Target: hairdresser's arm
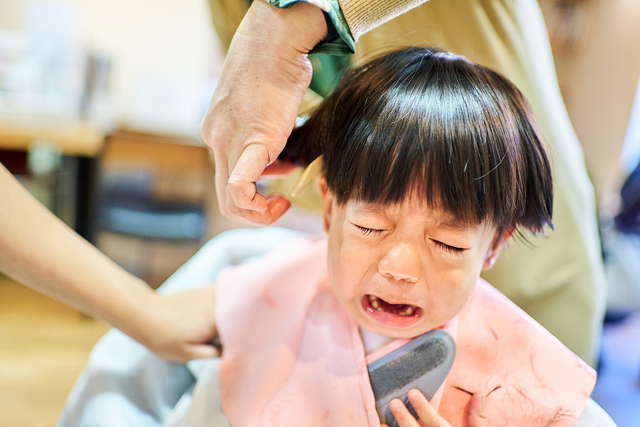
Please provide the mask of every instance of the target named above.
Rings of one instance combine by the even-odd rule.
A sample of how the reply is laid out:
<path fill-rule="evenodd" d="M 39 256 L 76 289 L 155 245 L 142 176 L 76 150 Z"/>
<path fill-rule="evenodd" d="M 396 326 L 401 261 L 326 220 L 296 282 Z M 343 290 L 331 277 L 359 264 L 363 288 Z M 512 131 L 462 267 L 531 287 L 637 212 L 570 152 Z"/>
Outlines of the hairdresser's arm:
<path fill-rule="evenodd" d="M 281 196 L 264 197 L 258 193 L 255 184 L 267 166 L 275 160 L 283 148 L 293 127 L 299 106 L 312 77 L 312 68 L 306 54 L 326 36 L 327 30 L 322 11 L 309 3 L 299 3 L 288 9 L 279 9 L 262 1 L 254 1 L 232 40 L 222 73 L 202 128 L 202 139 L 213 150 L 216 170 L 216 188 L 220 209 L 226 215 L 245 219 L 255 223 L 271 224 L 289 208 L 289 202 Z"/>
<path fill-rule="evenodd" d="M 421 424 L 410 413 L 403 403 L 399 399 L 394 399 L 390 404 L 390 408 L 397 422 L 400 427 L 419 427 L 423 426 L 430 427 L 451 427 L 449 423 L 440 416 L 431 406 L 423 394 L 416 390 L 409 391 L 409 399 L 419 417 Z M 467 407 L 467 425 L 470 427 L 490 427 L 490 426 L 481 396 L 475 394 L 471 399 Z M 383 423 L 380 427 L 387 426 Z"/>
<path fill-rule="evenodd" d="M 214 303 L 213 288 L 194 291 L 168 296 L 162 296 L 151 289 L 141 280 L 125 271 L 70 229 L 32 197 L 4 167 L 0 165 L 0 271 L 28 286 L 107 322 L 126 333 L 166 359 L 178 361 L 215 356 L 216 350 L 205 343 L 214 336 L 215 328 L 213 313 Z"/>
<path fill-rule="evenodd" d="M 275 195 L 263 196 L 257 192 L 255 183 L 263 173 L 283 173 L 291 169 L 273 163 L 282 150 L 291 131 L 303 96 L 311 80 L 312 70 L 307 54 L 326 37 L 327 27 L 320 8 L 305 2 L 298 3 L 289 9 L 279 9 L 262 1 L 254 1 L 232 40 L 220 79 L 202 127 L 202 139 L 214 152 L 216 171 L 216 189 L 220 210 L 227 216 L 245 219 L 255 223 L 270 224 L 285 212 L 290 204 L 283 196 Z M 427 0 L 331 0 L 333 13 L 332 21 L 340 34 L 344 49 L 353 50 L 357 38 L 365 32 L 422 3 Z"/>

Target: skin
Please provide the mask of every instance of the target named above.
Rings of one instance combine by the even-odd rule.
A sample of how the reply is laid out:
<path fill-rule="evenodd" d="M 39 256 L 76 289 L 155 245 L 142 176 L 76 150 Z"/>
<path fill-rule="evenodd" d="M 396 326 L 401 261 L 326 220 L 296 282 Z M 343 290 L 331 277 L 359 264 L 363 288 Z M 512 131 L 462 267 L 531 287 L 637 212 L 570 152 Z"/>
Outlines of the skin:
<path fill-rule="evenodd" d="M 226 216 L 261 224 L 271 224 L 289 208 L 290 202 L 281 195 L 264 196 L 258 193 L 255 183 L 263 173 L 280 175 L 293 169 L 275 161 L 285 145 L 294 125 L 299 106 L 312 78 L 312 67 L 307 55 L 328 33 L 321 9 L 302 1 L 289 9 L 279 9 L 262 1 L 254 1 L 233 38 L 219 81 L 201 128 L 202 139 L 214 154 L 216 170 L 216 189 L 220 211 Z"/>
<path fill-rule="evenodd" d="M 323 179 L 321 186 L 323 202 L 323 216 L 328 234 L 328 272 L 335 294 L 361 326 L 375 333 L 396 338 L 412 338 L 441 326 L 455 317 L 469 301 L 481 271 L 492 267 L 499 254 L 505 239 L 497 238 L 495 228 L 485 225 L 458 227 L 446 224 L 451 220 L 442 211 L 432 209 L 412 197 L 397 206 L 380 206 L 351 200 L 342 205 L 338 204 Z M 376 321 L 363 307 L 362 299 L 370 294 L 394 304 L 410 304 L 421 309 L 420 317 L 409 326 L 395 327 Z"/>
<path fill-rule="evenodd" d="M 325 179 L 320 179 L 320 191 L 322 196 L 324 225 L 328 233 L 328 266 L 329 278 L 336 296 L 361 326 L 375 333 L 394 338 L 412 338 L 442 325 L 454 318 L 470 299 L 481 270 L 492 268 L 506 239 L 496 235 L 495 228 L 483 224 L 476 226 L 457 227 L 443 211 L 430 208 L 413 196 L 396 206 L 379 206 L 351 200 L 341 206 L 327 187 Z M 380 321 L 362 305 L 370 294 L 395 304 L 410 304 L 420 309 L 410 325 L 399 326 Z M 424 426 L 449 426 L 447 422 L 439 416 L 420 392 L 415 390 L 408 395 Z M 481 397 L 474 397 L 469 406 L 469 427 L 489 426 Z M 402 402 L 395 400 L 391 408 L 401 427 L 419 426 L 418 421 L 407 411 Z"/>
<path fill-rule="evenodd" d="M 214 302 L 214 288 L 203 289 L 164 296 L 157 293 L 144 282 L 121 268 L 64 224 L 29 194 L 4 167 L 0 166 L 0 271 L 32 288 L 104 321 L 121 330 L 167 360 L 182 362 L 197 358 L 215 357 L 218 351 L 207 343 L 215 335 Z"/>
<path fill-rule="evenodd" d="M 450 427 L 449 423 L 437 414 L 422 393 L 415 389 L 409 391 L 408 396 L 411 403 L 419 417 L 419 421 L 413 417 L 403 403 L 399 400 L 395 399 L 390 402 L 390 408 L 400 427 Z M 469 414 L 467 427 L 488 427 L 490 426 L 484 403 L 484 398 L 479 395 L 473 395 L 465 411 Z M 385 424 L 381 424 L 381 427 L 389 427 Z"/>

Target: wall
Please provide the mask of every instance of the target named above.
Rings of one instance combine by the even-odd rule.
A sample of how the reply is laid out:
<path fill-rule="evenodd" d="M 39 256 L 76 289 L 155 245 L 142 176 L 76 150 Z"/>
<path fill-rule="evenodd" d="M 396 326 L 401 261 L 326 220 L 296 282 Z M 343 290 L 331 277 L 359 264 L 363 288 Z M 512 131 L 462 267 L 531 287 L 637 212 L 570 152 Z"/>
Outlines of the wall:
<path fill-rule="evenodd" d="M 180 109 L 170 107 L 195 102 L 201 110 L 212 92 L 212 83 L 220 72 L 223 57 L 211 21 L 210 11 L 206 0 L 138 0 L 134 1 L 118 0 L 47 0 L 51 3 L 71 6 L 77 10 L 80 26 L 81 42 L 87 49 L 112 58 L 112 79 L 113 111 L 117 121 L 139 118 L 144 108 L 155 107 L 160 122 L 170 120 L 173 115 L 187 115 Z M 24 8 L 31 0 L 0 0 L 0 28 L 23 29 Z"/>
<path fill-rule="evenodd" d="M 589 6 L 590 19 L 585 38 L 576 51 L 569 54 L 558 54 L 555 60 L 569 115 L 584 149 L 588 169 L 591 175 L 600 202 L 606 204 L 610 194 L 616 190 L 620 177 L 618 162 L 640 74 L 640 0 L 592 0 Z"/>

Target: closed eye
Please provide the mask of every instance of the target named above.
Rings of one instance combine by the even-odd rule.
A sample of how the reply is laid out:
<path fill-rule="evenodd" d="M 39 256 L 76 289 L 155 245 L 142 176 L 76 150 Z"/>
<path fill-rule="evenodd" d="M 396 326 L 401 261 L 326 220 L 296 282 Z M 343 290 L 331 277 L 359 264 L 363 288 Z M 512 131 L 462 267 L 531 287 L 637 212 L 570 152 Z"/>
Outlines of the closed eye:
<path fill-rule="evenodd" d="M 385 230 L 369 228 L 365 227 L 355 224 L 351 223 L 360 230 L 364 236 L 368 236 L 372 234 L 378 234 L 384 231 Z"/>
<path fill-rule="evenodd" d="M 430 240 L 439 248 L 445 252 L 449 254 L 457 255 L 461 255 L 463 253 L 468 249 L 464 248 L 461 248 L 452 246 L 436 240 L 432 239 Z"/>

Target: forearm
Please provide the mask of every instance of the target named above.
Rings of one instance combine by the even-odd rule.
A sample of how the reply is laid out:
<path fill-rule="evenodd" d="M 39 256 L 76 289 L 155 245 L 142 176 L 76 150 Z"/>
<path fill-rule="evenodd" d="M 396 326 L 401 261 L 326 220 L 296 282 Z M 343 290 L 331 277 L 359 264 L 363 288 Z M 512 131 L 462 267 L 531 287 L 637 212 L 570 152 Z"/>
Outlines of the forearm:
<path fill-rule="evenodd" d="M 0 271 L 32 288 L 79 309 L 86 313 L 104 320 L 130 334 L 142 326 L 143 320 L 138 313 L 145 300 L 153 297 L 154 292 L 142 281 L 125 271 L 70 229 L 33 198 L 11 175 L 4 167 L 0 167 Z"/>

